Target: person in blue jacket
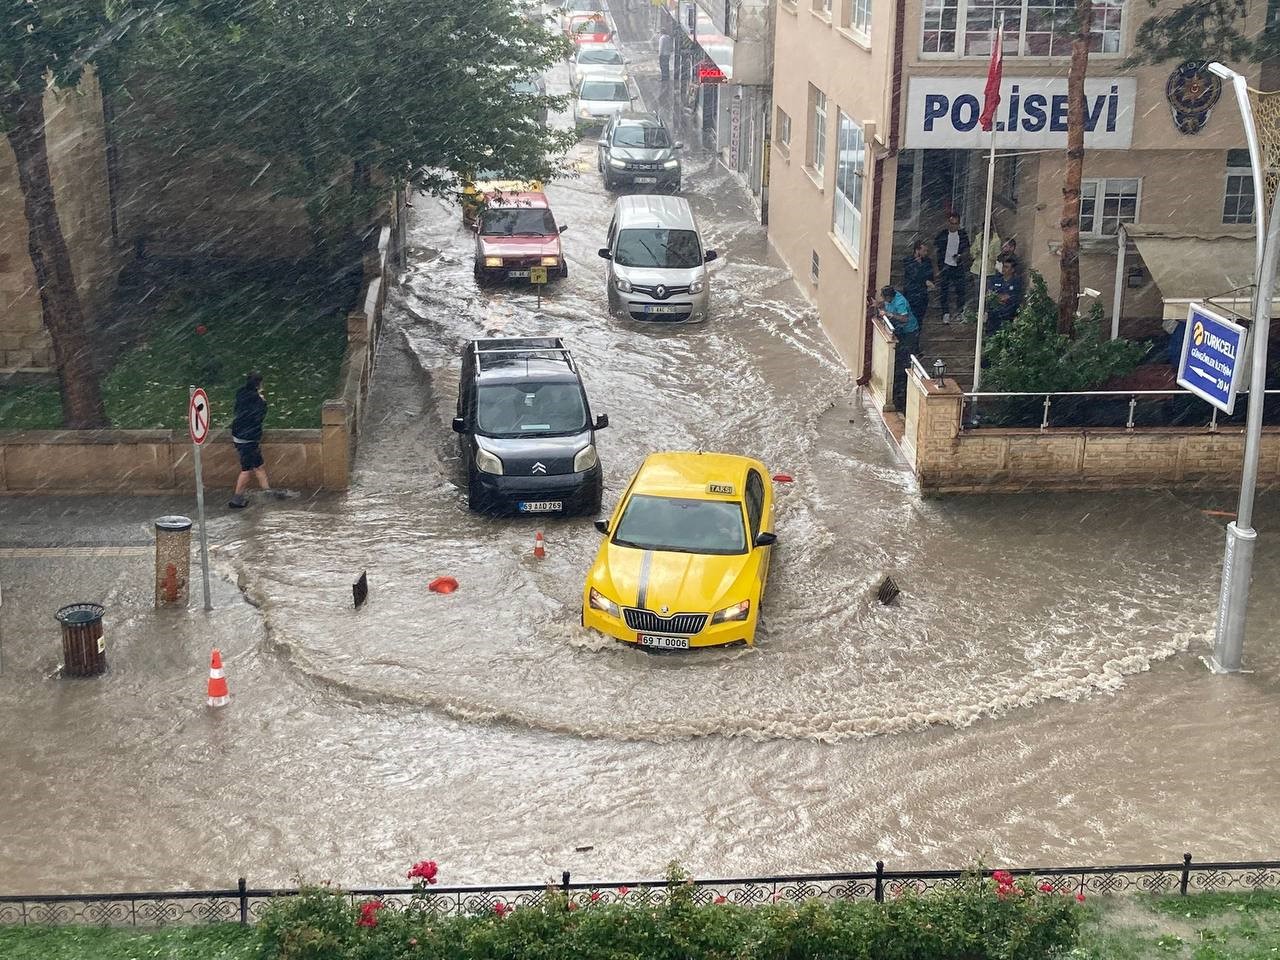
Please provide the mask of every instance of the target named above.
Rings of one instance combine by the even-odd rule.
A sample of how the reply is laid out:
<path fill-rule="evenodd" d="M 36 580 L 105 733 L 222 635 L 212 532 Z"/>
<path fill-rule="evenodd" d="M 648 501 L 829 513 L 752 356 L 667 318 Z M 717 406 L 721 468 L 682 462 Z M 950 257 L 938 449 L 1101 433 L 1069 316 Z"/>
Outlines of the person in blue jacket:
<path fill-rule="evenodd" d="M 894 366 L 893 397 L 895 408 L 905 410 L 907 368 L 910 363 L 911 356 L 918 353 L 920 344 L 920 323 L 904 294 L 892 286 L 886 286 L 881 290 L 880 314 L 893 328 L 897 341 Z"/>

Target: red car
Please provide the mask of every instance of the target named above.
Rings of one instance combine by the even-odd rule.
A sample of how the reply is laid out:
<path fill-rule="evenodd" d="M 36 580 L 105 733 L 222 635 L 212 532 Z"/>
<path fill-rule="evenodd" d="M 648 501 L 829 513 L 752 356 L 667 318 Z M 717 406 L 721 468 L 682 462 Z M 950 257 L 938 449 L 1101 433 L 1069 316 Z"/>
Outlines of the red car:
<path fill-rule="evenodd" d="M 546 267 L 548 280 L 568 277 L 567 263 L 563 254 L 560 235 L 566 227 L 557 225 L 545 194 L 540 192 L 509 193 L 489 200 L 476 224 L 475 276 L 480 283 L 490 280 L 515 279 L 529 280 L 532 267 Z"/>
<path fill-rule="evenodd" d="M 610 22 L 600 13 L 587 14 L 570 16 L 568 23 L 568 32 L 576 44 L 595 43 L 610 43 L 613 39 L 614 31 Z"/>

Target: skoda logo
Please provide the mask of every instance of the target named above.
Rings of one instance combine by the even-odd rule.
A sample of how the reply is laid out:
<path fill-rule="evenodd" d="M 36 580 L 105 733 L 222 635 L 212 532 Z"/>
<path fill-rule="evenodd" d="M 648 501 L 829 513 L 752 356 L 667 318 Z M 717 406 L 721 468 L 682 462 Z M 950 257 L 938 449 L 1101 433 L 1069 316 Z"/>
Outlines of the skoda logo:
<path fill-rule="evenodd" d="M 667 614 L 669 611 L 669 606 L 665 605 L 661 605 L 660 612 L 663 614 Z"/>
<path fill-rule="evenodd" d="M 663 285 L 658 285 L 655 289 L 655 294 L 656 298 L 661 300 L 666 298 L 668 294 L 667 288 Z"/>
<path fill-rule="evenodd" d="M 531 469 L 531 473 L 538 474 L 546 474 L 547 470 L 546 466 L 540 462 L 535 462 Z"/>

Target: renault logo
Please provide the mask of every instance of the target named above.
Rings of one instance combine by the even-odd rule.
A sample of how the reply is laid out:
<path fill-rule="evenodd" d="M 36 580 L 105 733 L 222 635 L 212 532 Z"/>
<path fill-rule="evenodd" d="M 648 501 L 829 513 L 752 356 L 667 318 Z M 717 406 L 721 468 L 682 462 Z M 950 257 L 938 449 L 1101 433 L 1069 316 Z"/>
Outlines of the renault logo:
<path fill-rule="evenodd" d="M 547 470 L 546 466 L 540 462 L 535 462 L 531 469 L 531 473 L 538 474 L 546 474 Z"/>
<path fill-rule="evenodd" d="M 666 299 L 668 293 L 667 288 L 663 285 L 658 285 L 655 289 L 655 295 L 658 300 Z"/>

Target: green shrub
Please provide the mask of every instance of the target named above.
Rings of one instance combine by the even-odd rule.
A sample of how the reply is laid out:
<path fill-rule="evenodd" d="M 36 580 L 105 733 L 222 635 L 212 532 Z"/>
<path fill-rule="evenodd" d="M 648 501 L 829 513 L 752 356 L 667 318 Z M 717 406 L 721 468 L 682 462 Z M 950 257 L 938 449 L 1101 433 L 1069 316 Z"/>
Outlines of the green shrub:
<path fill-rule="evenodd" d="M 646 892 L 566 893 L 549 888 L 541 904 L 510 909 L 503 903 L 478 908 L 470 915 L 443 915 L 435 911 L 425 883 L 404 910 L 385 909 L 371 901 L 354 905 L 339 891 L 324 887 L 308 887 L 300 897 L 279 900 L 269 906 L 258 930 L 263 960 L 639 960 L 1044 960 L 1063 955 L 1076 941 L 1084 910 L 1073 899 L 997 873 L 995 880 L 972 874 L 953 887 L 924 895 L 909 892 L 880 904 L 869 901 L 833 902 L 814 899 L 797 904 L 783 902 L 741 907 L 718 898 L 711 906 L 695 903 L 695 886 L 673 865 L 666 889 L 652 898 Z"/>

